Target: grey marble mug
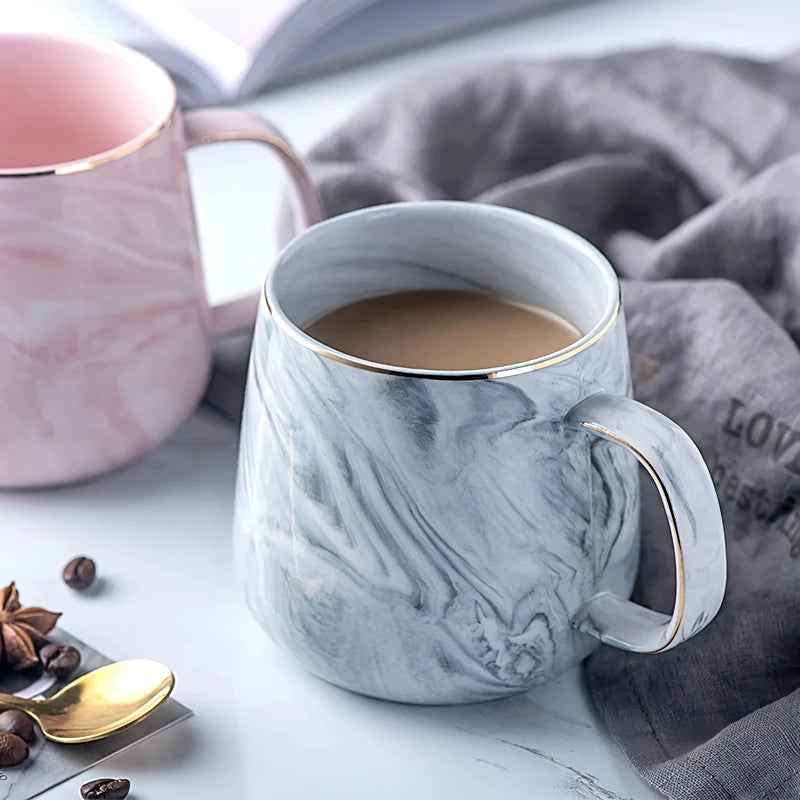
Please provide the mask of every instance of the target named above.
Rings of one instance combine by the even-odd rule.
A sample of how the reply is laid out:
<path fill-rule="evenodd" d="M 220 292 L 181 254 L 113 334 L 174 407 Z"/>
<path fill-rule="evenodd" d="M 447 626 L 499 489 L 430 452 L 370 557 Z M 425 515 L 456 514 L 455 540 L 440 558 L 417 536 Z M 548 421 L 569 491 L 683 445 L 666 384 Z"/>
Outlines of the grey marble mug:
<path fill-rule="evenodd" d="M 548 221 L 501 207 L 455 202 L 420 202 L 378 207 L 343 215 L 309 229 L 282 251 L 268 276 L 253 343 L 242 427 L 235 518 L 237 560 L 252 613 L 269 634 L 309 670 L 332 683 L 367 695 L 414 703 L 477 702 L 527 690 L 575 665 L 602 642 L 636 652 L 653 653 L 670 649 L 708 625 L 720 607 L 726 583 L 725 549 L 719 504 L 707 468 L 688 434 L 664 416 L 632 399 L 626 336 L 618 280 L 606 259 L 579 236 Z M 586 332 L 575 344 L 545 357 L 484 371 L 433 371 L 369 362 L 332 349 L 304 334 L 303 327 L 326 311 L 358 299 L 399 289 L 475 289 L 554 310 Z M 639 494 L 637 458 L 657 484 L 669 522 L 675 552 L 676 594 L 672 615 L 659 613 L 629 601 L 639 557 Z"/>

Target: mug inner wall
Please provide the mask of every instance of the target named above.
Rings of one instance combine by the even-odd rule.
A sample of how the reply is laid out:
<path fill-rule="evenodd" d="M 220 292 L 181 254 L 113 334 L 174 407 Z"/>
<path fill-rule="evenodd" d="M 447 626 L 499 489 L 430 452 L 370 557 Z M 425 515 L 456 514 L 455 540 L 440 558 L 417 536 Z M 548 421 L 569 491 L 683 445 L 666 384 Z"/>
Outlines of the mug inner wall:
<path fill-rule="evenodd" d="M 299 340 L 308 346 L 320 345 L 301 331 L 304 327 L 328 311 L 364 298 L 406 290 L 437 289 L 482 291 L 519 303 L 540 306 L 556 312 L 578 327 L 586 338 L 595 335 L 616 311 L 619 290 L 611 267 L 601 254 L 577 235 L 554 223 L 507 208 L 462 202 L 434 201 L 419 203 L 401 203 L 353 212 L 317 225 L 285 248 L 268 276 L 267 294 L 270 307 L 296 330 Z"/>
<path fill-rule="evenodd" d="M 0 35 L 0 108 L 5 109 L 0 116 L 0 173 L 24 170 L 39 172 L 70 162 L 94 159 L 151 133 L 170 118 L 175 102 L 174 85 L 162 69 L 141 55 L 111 43 L 92 43 L 46 35 Z"/>

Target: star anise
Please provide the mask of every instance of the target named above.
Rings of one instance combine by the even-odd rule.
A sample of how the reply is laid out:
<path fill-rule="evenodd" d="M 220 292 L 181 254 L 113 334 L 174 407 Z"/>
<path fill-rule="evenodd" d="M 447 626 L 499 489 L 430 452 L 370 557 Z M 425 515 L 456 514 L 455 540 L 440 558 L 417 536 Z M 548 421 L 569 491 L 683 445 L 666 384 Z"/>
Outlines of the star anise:
<path fill-rule="evenodd" d="M 2 659 L 2 666 L 18 671 L 35 666 L 40 662 L 36 650 L 47 642 L 45 634 L 52 630 L 61 614 L 48 611 L 40 607 L 21 607 L 16 586 L 13 582 L 0 591 L 0 655 Z"/>

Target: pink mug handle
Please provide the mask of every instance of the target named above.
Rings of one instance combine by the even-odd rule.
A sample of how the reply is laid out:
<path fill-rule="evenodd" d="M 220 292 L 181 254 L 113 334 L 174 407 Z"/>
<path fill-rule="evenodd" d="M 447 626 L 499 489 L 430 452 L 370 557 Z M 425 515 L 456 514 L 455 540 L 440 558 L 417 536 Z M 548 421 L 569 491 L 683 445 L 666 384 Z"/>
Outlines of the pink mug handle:
<path fill-rule="evenodd" d="M 303 163 L 276 128 L 259 116 L 239 109 L 212 108 L 185 112 L 183 117 L 186 148 L 219 142 L 247 140 L 261 142 L 274 150 L 279 156 L 290 177 L 295 191 L 296 203 L 296 214 L 301 228 L 306 228 L 324 219 L 324 210 L 321 198 Z M 251 295 L 211 308 L 211 330 L 218 334 L 249 330 L 254 325 L 260 292 L 256 292 Z"/>

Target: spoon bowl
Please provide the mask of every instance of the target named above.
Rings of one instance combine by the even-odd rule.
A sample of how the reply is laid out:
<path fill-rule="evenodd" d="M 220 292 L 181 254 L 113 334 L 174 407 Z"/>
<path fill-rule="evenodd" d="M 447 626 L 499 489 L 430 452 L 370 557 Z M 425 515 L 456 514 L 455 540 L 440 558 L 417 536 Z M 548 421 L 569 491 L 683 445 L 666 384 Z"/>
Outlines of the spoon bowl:
<path fill-rule="evenodd" d="M 168 698 L 174 686 L 174 675 L 166 666 L 151 660 L 137 659 L 112 663 L 88 673 L 74 680 L 51 697 L 43 700 L 21 698 L 11 695 L 0 694 L 0 708 L 17 709 L 26 713 L 37 722 L 46 738 L 61 743 L 82 743 L 102 738 L 135 724 L 150 714 Z"/>

